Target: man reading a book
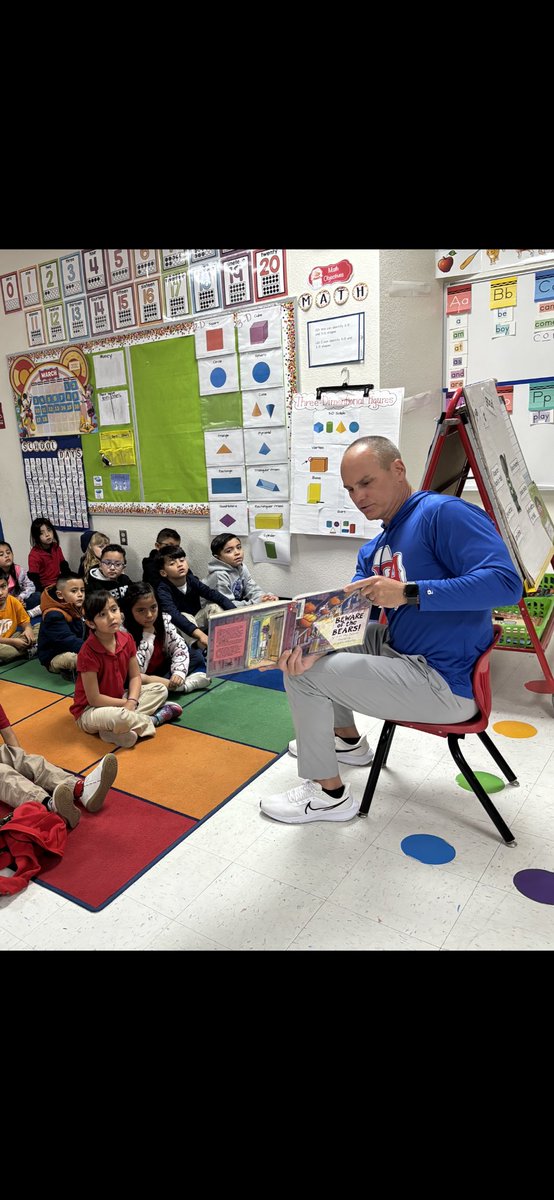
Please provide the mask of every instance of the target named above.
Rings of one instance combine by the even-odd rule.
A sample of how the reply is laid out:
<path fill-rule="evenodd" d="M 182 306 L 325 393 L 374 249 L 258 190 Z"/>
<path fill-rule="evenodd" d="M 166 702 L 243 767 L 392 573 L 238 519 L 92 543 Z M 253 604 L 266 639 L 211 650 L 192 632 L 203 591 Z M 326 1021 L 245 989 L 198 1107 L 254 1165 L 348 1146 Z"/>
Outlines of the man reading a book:
<path fill-rule="evenodd" d="M 303 655 L 298 647 L 279 658 L 297 736 L 288 749 L 298 760 L 300 786 L 261 801 L 261 812 L 281 822 L 348 821 L 358 813 L 359 801 L 338 774 L 338 764 L 365 765 L 374 757 L 365 737 L 359 735 L 354 720 L 354 711 L 387 720 L 453 724 L 469 720 L 476 711 L 472 688 L 473 664 L 492 642 L 491 608 L 519 602 L 523 583 L 493 522 L 483 510 L 456 497 L 412 489 L 398 448 L 386 437 L 363 437 L 350 444 L 340 464 L 343 483 L 354 504 L 370 520 L 382 520 L 382 533 L 361 547 L 350 590 L 360 589 L 386 615 L 387 624 L 369 623 L 363 644 L 339 652 Z"/>

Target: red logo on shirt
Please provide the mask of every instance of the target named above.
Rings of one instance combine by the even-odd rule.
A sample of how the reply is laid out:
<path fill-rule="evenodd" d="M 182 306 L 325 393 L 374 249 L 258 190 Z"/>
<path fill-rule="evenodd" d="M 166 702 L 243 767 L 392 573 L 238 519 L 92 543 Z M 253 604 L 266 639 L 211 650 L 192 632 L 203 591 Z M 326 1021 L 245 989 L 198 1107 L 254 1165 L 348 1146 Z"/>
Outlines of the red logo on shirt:
<path fill-rule="evenodd" d="M 373 572 L 384 577 L 405 582 L 407 578 L 402 559 L 402 553 L 399 552 L 393 555 L 389 546 L 384 546 L 376 555 L 373 565 Z"/>

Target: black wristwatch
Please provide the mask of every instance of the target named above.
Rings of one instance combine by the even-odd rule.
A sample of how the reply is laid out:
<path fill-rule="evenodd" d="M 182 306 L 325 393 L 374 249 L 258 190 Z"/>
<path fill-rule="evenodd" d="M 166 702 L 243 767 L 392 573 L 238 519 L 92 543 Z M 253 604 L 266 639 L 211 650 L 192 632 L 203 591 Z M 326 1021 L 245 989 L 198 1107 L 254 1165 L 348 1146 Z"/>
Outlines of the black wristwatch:
<path fill-rule="evenodd" d="M 419 585 L 415 582 L 409 582 L 404 585 L 404 596 L 405 602 L 409 605 L 419 605 Z"/>

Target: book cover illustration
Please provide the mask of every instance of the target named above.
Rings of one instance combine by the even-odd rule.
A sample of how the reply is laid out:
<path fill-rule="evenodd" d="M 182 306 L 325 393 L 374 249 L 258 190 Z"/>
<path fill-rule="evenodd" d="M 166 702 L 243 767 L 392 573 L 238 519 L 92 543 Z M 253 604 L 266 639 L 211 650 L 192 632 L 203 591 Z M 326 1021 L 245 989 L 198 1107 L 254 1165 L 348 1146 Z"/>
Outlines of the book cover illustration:
<path fill-rule="evenodd" d="M 362 643 L 371 610 L 371 602 L 358 591 L 347 596 L 341 588 L 335 590 L 295 597 L 292 601 L 273 602 L 234 610 L 210 619 L 207 674 L 225 674 L 265 666 L 274 666 L 283 651 L 300 646 L 305 655 L 343 649 Z"/>

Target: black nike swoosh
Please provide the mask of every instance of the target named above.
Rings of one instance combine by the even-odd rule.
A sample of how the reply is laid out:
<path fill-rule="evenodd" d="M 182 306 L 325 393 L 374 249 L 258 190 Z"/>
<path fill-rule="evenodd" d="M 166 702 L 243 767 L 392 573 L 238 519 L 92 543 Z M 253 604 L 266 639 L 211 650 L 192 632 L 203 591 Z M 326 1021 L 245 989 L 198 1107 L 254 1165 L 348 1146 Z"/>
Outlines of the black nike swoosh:
<path fill-rule="evenodd" d="M 346 801 L 347 797 L 343 795 L 343 798 L 336 803 L 332 805 L 325 805 L 318 808 L 313 807 L 309 801 L 305 808 L 305 814 L 308 810 L 316 812 L 324 811 L 328 811 L 338 807 Z"/>

